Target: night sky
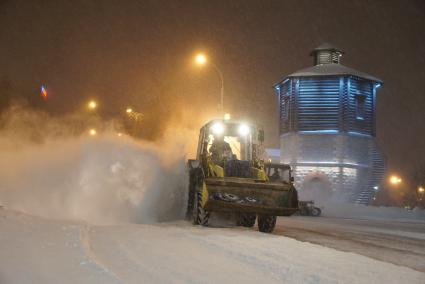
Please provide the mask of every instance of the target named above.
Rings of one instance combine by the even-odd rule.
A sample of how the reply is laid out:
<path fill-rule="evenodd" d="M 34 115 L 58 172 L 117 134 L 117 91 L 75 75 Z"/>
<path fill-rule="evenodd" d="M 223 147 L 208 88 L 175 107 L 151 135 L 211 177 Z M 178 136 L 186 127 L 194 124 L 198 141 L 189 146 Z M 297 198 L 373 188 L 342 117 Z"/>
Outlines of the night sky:
<path fill-rule="evenodd" d="M 380 78 L 385 82 L 377 97 L 377 129 L 378 143 L 388 159 L 390 170 L 408 175 L 418 162 L 425 163 L 425 1 L 183 1 L 8 1 L 0 0 L 0 82 L 3 107 L 7 96 L 24 96 L 35 106 L 40 106 L 37 96 L 41 84 L 46 84 L 51 98 L 43 108 L 55 115 L 80 109 L 88 98 L 96 98 L 100 101 L 102 116 L 114 117 L 129 105 L 146 114 L 150 124 L 157 123 L 161 126 L 151 130 L 150 135 L 157 135 L 171 120 L 177 122 L 189 116 L 216 110 L 219 99 L 220 84 L 217 75 L 212 68 L 193 66 L 191 61 L 196 51 L 205 51 L 223 72 L 225 88 L 225 109 L 235 117 L 255 120 L 266 128 L 267 146 L 278 147 L 278 115 L 275 94 L 271 86 L 286 75 L 314 64 L 309 52 L 323 42 L 329 42 L 346 51 L 341 63 Z"/>

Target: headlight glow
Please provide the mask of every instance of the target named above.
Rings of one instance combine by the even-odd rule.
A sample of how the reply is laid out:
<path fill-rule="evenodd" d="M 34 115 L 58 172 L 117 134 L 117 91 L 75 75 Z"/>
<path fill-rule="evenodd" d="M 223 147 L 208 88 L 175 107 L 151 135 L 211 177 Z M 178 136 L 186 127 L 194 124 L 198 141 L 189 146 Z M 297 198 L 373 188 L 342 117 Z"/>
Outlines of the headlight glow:
<path fill-rule="evenodd" d="M 243 136 L 245 136 L 249 134 L 250 133 L 250 129 L 248 125 L 244 124 L 242 124 L 241 126 L 240 124 L 238 131 L 239 129 L 239 134 Z"/>
<path fill-rule="evenodd" d="M 216 122 L 218 123 L 214 123 L 211 127 L 211 129 L 213 133 L 218 135 L 223 133 L 224 131 L 224 125 L 222 123 Z"/>

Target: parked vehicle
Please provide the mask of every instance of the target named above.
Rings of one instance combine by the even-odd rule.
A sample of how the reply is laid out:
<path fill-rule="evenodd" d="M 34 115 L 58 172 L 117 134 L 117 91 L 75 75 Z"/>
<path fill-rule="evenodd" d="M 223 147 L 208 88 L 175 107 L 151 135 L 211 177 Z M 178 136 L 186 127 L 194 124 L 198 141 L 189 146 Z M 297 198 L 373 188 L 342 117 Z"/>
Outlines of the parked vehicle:
<path fill-rule="evenodd" d="M 299 214 L 303 216 L 316 216 L 314 217 L 320 216 L 322 211 L 319 207 L 315 207 L 314 205 L 314 201 L 300 201 L 298 202 L 299 210 Z"/>

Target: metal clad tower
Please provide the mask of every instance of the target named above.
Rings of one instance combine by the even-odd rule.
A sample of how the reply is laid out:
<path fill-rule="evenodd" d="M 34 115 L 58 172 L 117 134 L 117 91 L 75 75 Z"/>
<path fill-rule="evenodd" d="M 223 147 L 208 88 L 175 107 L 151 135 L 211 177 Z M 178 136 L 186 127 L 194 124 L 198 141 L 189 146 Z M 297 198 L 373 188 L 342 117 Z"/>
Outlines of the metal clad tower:
<path fill-rule="evenodd" d="M 376 95 L 377 89 L 383 84 L 380 79 L 344 66 L 340 62 L 343 51 L 329 44 L 323 44 L 313 50 L 311 54 L 314 58 L 314 66 L 296 72 L 287 76 L 279 83 L 274 86 L 279 97 L 280 119 L 281 162 L 290 164 L 294 170 L 295 180 L 301 199 L 313 199 L 320 203 L 326 201 L 336 201 L 369 204 L 384 174 L 384 164 L 375 142 L 376 130 L 375 124 L 376 118 L 375 113 Z"/>

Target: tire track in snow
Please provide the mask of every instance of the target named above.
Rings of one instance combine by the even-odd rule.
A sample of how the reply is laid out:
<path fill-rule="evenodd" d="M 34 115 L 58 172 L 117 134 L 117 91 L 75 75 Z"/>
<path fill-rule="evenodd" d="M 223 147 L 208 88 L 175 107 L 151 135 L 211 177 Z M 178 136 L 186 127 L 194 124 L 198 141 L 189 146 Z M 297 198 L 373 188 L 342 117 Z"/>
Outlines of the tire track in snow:
<path fill-rule="evenodd" d="M 104 271 L 108 274 L 117 279 L 117 283 L 124 283 L 120 277 L 103 263 L 96 255 L 94 251 L 91 246 L 90 235 L 91 226 L 87 224 L 83 224 L 80 228 L 80 240 L 81 246 L 88 259 L 98 267 Z"/>

